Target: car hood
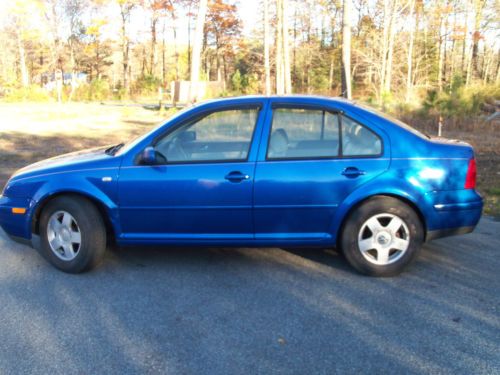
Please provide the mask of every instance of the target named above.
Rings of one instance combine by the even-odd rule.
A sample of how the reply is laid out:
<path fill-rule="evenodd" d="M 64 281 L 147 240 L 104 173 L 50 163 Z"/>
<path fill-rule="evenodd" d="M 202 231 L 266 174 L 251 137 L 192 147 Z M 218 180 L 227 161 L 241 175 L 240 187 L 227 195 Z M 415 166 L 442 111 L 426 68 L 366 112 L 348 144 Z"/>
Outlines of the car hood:
<path fill-rule="evenodd" d="M 12 177 L 12 181 L 17 179 L 35 176 L 43 174 L 67 171 L 99 167 L 107 161 L 114 158 L 114 156 L 106 154 L 105 151 L 109 146 L 94 148 L 66 154 L 43 160 L 27 166 L 17 171 Z"/>

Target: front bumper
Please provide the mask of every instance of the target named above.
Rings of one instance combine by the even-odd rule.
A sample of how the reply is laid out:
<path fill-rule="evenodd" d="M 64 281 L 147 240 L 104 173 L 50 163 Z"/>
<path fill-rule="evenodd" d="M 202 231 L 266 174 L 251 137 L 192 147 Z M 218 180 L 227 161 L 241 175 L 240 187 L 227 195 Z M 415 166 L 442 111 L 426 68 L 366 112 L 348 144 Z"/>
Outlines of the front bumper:
<path fill-rule="evenodd" d="M 28 198 L 13 198 L 4 196 L 0 196 L 0 225 L 8 236 L 30 241 L 31 237 L 31 225 L 30 214 L 32 206 L 32 201 Z M 20 208 L 25 209 L 25 212 L 21 214 L 12 212 L 14 208 Z"/>

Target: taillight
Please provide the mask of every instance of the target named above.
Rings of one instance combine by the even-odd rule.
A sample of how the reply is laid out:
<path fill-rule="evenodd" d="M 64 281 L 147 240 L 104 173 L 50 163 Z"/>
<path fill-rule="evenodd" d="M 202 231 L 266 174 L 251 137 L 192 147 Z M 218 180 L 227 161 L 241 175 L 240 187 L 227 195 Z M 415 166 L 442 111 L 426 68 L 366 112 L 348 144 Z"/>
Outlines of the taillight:
<path fill-rule="evenodd" d="M 474 158 L 473 158 L 469 160 L 468 168 L 466 176 L 465 184 L 464 188 L 467 189 L 474 189 L 476 186 L 476 181 L 477 173 L 476 162 Z"/>

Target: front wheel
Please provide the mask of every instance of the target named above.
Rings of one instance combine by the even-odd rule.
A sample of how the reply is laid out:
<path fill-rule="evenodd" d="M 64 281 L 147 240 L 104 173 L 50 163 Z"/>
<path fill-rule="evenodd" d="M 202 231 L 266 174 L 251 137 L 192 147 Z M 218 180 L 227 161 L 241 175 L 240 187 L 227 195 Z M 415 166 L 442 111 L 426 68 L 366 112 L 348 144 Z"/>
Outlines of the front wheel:
<path fill-rule="evenodd" d="M 103 220 L 99 212 L 93 203 L 84 198 L 73 196 L 61 196 L 48 203 L 41 213 L 40 222 L 41 254 L 55 267 L 65 272 L 72 273 L 79 273 L 95 267 L 102 260 L 106 246 L 106 232 Z"/>
<path fill-rule="evenodd" d="M 369 199 L 351 213 L 348 218 L 341 234 L 341 246 L 347 260 L 355 269 L 364 274 L 372 276 L 393 276 L 401 273 L 417 254 L 423 242 L 424 237 L 423 226 L 418 216 L 411 207 L 397 199 L 390 197 L 381 196 Z"/>

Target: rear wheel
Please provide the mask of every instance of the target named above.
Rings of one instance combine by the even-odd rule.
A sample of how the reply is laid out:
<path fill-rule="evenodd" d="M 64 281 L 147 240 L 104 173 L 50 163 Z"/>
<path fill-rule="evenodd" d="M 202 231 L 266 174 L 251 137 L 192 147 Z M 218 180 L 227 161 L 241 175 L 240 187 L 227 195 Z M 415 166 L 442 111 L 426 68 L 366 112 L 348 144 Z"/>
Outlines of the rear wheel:
<path fill-rule="evenodd" d="M 102 260 L 106 246 L 106 232 L 103 220 L 99 212 L 93 203 L 84 198 L 72 196 L 61 196 L 48 203 L 41 213 L 40 222 L 41 254 L 55 267 L 65 272 L 72 273 L 79 273 L 93 268 Z"/>
<path fill-rule="evenodd" d="M 380 196 L 369 199 L 349 215 L 341 236 L 341 246 L 347 260 L 355 269 L 364 274 L 372 276 L 393 276 L 402 272 L 409 263 L 413 260 L 421 246 L 424 238 L 423 227 L 418 216 L 411 207 L 397 199 L 390 197 L 384 197 Z"/>

